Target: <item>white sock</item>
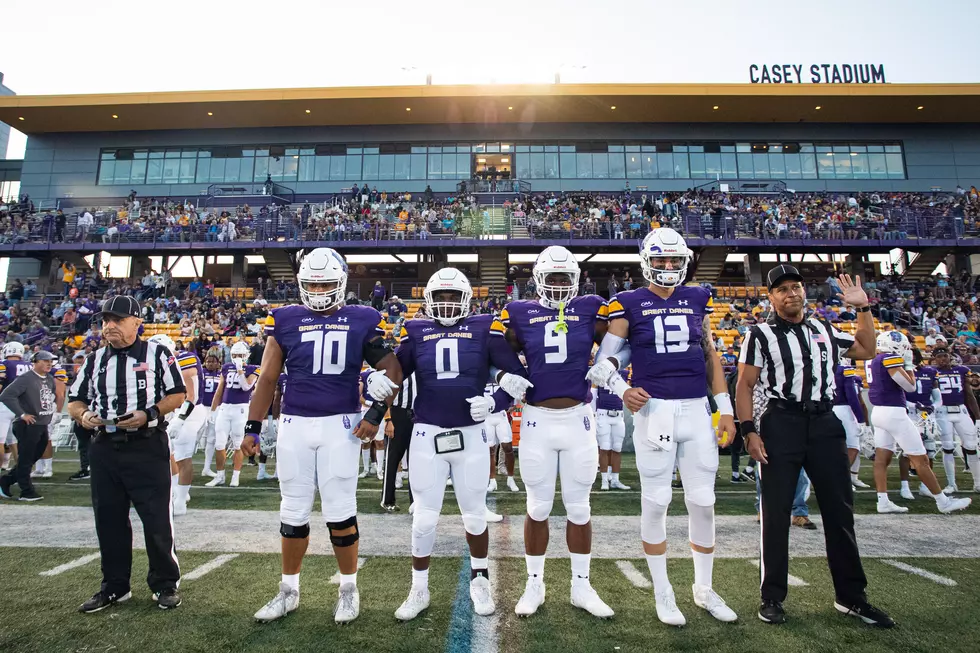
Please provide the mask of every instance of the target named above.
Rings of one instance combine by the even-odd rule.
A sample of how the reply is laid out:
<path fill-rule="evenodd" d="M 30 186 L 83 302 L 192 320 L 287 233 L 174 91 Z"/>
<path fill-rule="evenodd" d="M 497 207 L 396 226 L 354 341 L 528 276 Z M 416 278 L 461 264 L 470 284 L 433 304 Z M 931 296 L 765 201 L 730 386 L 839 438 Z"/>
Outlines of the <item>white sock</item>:
<path fill-rule="evenodd" d="M 189 498 L 190 485 L 178 485 L 176 499 L 181 502 L 186 504 Z"/>
<path fill-rule="evenodd" d="M 861 461 L 860 455 L 855 457 L 855 461 L 851 464 L 850 469 L 852 475 L 857 476 L 860 469 Z"/>
<path fill-rule="evenodd" d="M 488 558 L 476 558 L 471 556 L 470 561 L 471 565 L 471 569 L 475 571 L 483 571 L 488 572 Z"/>
<path fill-rule="evenodd" d="M 382 448 L 376 451 L 376 455 L 378 468 L 380 473 L 384 474 L 384 466 L 385 452 Z"/>
<path fill-rule="evenodd" d="M 978 454 L 975 453 L 966 455 L 966 459 L 971 473 L 973 477 L 974 487 L 980 487 L 980 462 L 978 462 Z"/>
<path fill-rule="evenodd" d="M 606 473 L 611 474 L 612 472 L 612 468 L 610 464 L 607 468 Z"/>
<path fill-rule="evenodd" d="M 220 479 L 224 480 L 226 476 L 225 471 L 224 469 L 220 470 L 216 470 L 216 476 L 222 478 Z"/>
<path fill-rule="evenodd" d="M 955 457 L 953 453 L 943 453 L 943 465 L 948 485 L 955 485 Z"/>
<path fill-rule="evenodd" d="M 11 456 L 12 455 L 8 453 L 4 453 L 3 456 L 3 467 L 7 467 L 9 464 Z"/>
<path fill-rule="evenodd" d="M 205 447 L 205 451 L 204 468 L 210 470 L 213 462 L 215 449 L 214 444 L 210 443 L 206 443 Z"/>
<path fill-rule="evenodd" d="M 901 480 L 903 481 L 900 481 L 901 485 L 901 490 L 910 491 L 909 486 L 909 481 L 905 480 Z"/>
<path fill-rule="evenodd" d="M 232 473 L 232 482 L 238 482 L 240 477 L 241 470 L 233 470 Z"/>
<path fill-rule="evenodd" d="M 43 471 L 43 460 L 38 460 L 35 464 L 33 470 L 34 472 L 38 473 L 42 473 Z"/>
<path fill-rule="evenodd" d="M 53 458 L 47 458 L 49 459 L 44 459 L 44 463 L 45 469 L 46 472 L 51 473 L 53 472 Z"/>
<path fill-rule="evenodd" d="M 535 556 L 531 555 L 525 555 L 526 564 L 528 576 L 532 576 L 543 580 L 545 561 L 546 556 L 544 555 Z"/>
<path fill-rule="evenodd" d="M 176 495 L 179 484 L 179 475 L 171 475 L 171 485 L 172 495 Z"/>
<path fill-rule="evenodd" d="M 919 489 L 920 493 L 925 493 L 929 495 L 927 496 L 934 496 L 932 493 L 925 484 L 920 482 Z M 939 494 L 942 494 L 941 490 Z"/>
<path fill-rule="evenodd" d="M 415 570 L 413 567 L 412 574 L 412 588 L 427 588 L 428 586 L 429 569 L 421 570 Z"/>
<path fill-rule="evenodd" d="M 299 573 L 295 574 L 282 574 L 282 582 L 284 583 L 292 589 L 298 592 L 299 590 Z"/>
<path fill-rule="evenodd" d="M 706 587 L 712 587 L 713 553 L 704 553 L 692 550 L 694 569 L 695 584 Z"/>
<path fill-rule="evenodd" d="M 602 482 L 608 484 L 611 474 L 610 472 L 601 472 Z"/>
<path fill-rule="evenodd" d="M 667 559 L 666 554 L 656 555 L 646 554 L 646 558 L 655 590 L 669 588 L 670 584 L 667 574 L 667 570 L 666 563 Z"/>
<path fill-rule="evenodd" d="M 941 492 L 933 496 L 936 502 L 937 507 L 941 508 L 946 506 L 949 503 L 950 499 L 948 496 Z"/>
<path fill-rule="evenodd" d="M 370 471 L 370 449 L 362 449 L 361 452 L 363 467 L 365 471 Z"/>
<path fill-rule="evenodd" d="M 619 482 L 619 473 L 617 472 L 612 472 L 611 475 L 611 481 L 614 482 Z"/>
<path fill-rule="evenodd" d="M 877 495 L 879 504 L 880 503 L 885 503 L 889 502 L 888 493 L 886 492 L 878 492 Z"/>
<path fill-rule="evenodd" d="M 356 585 L 357 575 L 356 571 L 351 574 L 340 574 L 340 586 L 349 583 Z"/>
<path fill-rule="evenodd" d="M 258 463 L 258 474 L 265 474 L 266 472 L 266 464 L 264 463 Z"/>
<path fill-rule="evenodd" d="M 588 583 L 589 581 L 591 554 L 582 554 L 570 552 L 572 583 Z"/>

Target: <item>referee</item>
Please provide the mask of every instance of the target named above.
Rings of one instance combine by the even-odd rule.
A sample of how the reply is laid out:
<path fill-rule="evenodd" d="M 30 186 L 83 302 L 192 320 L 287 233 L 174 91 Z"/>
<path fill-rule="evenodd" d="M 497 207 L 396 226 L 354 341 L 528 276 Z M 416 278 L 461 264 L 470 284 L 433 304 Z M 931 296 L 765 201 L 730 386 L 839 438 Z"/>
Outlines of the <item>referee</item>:
<path fill-rule="evenodd" d="M 757 462 L 761 485 L 761 604 L 758 615 L 761 620 L 775 625 L 786 622 L 782 604 L 787 594 L 789 528 L 794 493 L 802 466 L 814 485 L 824 524 L 828 561 L 835 589 L 835 608 L 842 613 L 856 616 L 868 624 L 890 628 L 895 622 L 865 599 L 866 581 L 854 533 L 853 498 L 843 425 L 832 411 L 835 367 L 843 354 L 854 359 L 872 359 L 875 355 L 875 332 L 868 299 L 860 284 L 860 277 L 840 276 L 841 300 L 859 309 L 856 335 L 840 332 L 824 319 L 806 314 L 806 298 L 802 275 L 794 266 L 778 265 L 768 273 L 768 295 L 775 314 L 767 323 L 751 327 L 741 349 L 736 398 L 740 427 L 749 453 Z M 769 402 L 761 417 L 753 414 L 753 389 L 760 380 Z"/>
<path fill-rule="evenodd" d="M 383 491 L 381 504 L 384 509 L 390 512 L 397 510 L 395 495 L 395 484 L 398 466 L 403 457 L 407 456 L 413 433 L 413 407 L 416 394 L 416 381 L 414 373 L 403 381 L 400 389 L 389 411 L 388 423 L 386 429 L 385 467 L 383 473 Z M 409 484 L 408 494 L 410 506 L 413 501 L 411 488 Z M 392 428 L 392 435 L 388 435 L 388 426 Z"/>
<path fill-rule="evenodd" d="M 89 451 L 92 497 L 103 578 L 100 591 L 79 607 L 80 612 L 91 613 L 129 599 L 132 555 L 132 535 L 129 513 L 131 503 L 136 509 L 143 524 L 149 567 L 147 582 L 160 609 L 176 608 L 182 603 L 177 590 L 180 574 L 174 547 L 171 501 L 170 454 L 163 416 L 177 408 L 185 398 L 185 386 L 173 354 L 163 345 L 141 340 L 137 335 L 141 324 L 139 303 L 130 296 L 116 296 L 106 301 L 96 319 L 101 321 L 104 339 L 109 344 L 88 355 L 70 390 L 69 414 L 82 427 L 96 431 Z"/>

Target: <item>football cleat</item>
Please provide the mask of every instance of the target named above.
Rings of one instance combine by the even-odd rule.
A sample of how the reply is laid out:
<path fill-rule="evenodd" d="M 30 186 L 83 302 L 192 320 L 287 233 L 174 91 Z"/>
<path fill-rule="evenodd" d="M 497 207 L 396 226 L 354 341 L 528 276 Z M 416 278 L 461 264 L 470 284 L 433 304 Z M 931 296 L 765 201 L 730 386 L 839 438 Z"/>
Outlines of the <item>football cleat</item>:
<path fill-rule="evenodd" d="M 486 521 L 489 523 L 497 523 L 502 521 L 503 516 L 492 511 L 487 507 L 486 510 Z"/>
<path fill-rule="evenodd" d="M 598 595 L 592 586 L 587 582 L 573 582 L 571 588 L 570 600 L 572 605 L 582 609 L 599 618 L 610 618 L 614 616 L 614 612 Z"/>
<path fill-rule="evenodd" d="M 601 480 L 600 490 L 609 490 L 610 488 L 609 480 L 604 476 L 603 476 Z"/>
<path fill-rule="evenodd" d="M 451 487 L 453 486 L 453 482 L 451 477 L 448 477 L 446 481 L 446 487 Z"/>
<path fill-rule="evenodd" d="M 359 594 L 357 586 L 353 583 L 345 583 L 340 587 L 338 595 L 338 601 L 335 608 L 334 617 L 335 623 L 342 624 L 348 623 L 354 620 L 359 614 Z"/>
<path fill-rule="evenodd" d="M 239 479 L 233 476 L 229 484 L 230 487 L 239 487 Z"/>
<path fill-rule="evenodd" d="M 866 489 L 870 487 L 870 486 L 862 481 L 856 476 L 852 475 L 851 480 L 852 487 L 858 489 Z"/>
<path fill-rule="evenodd" d="M 529 616 L 535 613 L 540 606 L 544 604 L 545 600 L 546 588 L 542 578 L 529 576 L 527 580 L 524 592 L 517 604 L 515 608 L 515 613 L 519 616 Z"/>
<path fill-rule="evenodd" d="M 663 589 L 655 591 L 656 610 L 658 618 L 663 624 L 680 627 L 686 625 L 686 620 L 684 616 L 677 606 L 674 593 L 672 587 L 669 586 Z"/>
<path fill-rule="evenodd" d="M 173 502 L 173 516 L 179 516 L 187 514 L 187 506 L 185 502 Z"/>
<path fill-rule="evenodd" d="M 497 489 L 497 482 L 496 478 L 491 478 L 489 481 L 487 491 L 490 492 L 495 492 Z"/>
<path fill-rule="evenodd" d="M 404 484 L 404 472 L 397 472 L 396 477 L 394 485 L 395 489 L 402 489 Z"/>
<path fill-rule="evenodd" d="M 695 604 L 709 612 L 713 617 L 720 621 L 729 623 L 737 620 L 736 614 L 712 588 L 694 584 L 692 587 L 693 595 Z"/>
<path fill-rule="evenodd" d="M 909 488 L 903 487 L 900 491 L 901 498 L 908 500 L 914 500 L 915 497 Z"/>
<path fill-rule="evenodd" d="M 512 492 L 520 492 L 520 489 L 516 482 L 512 476 L 507 476 L 507 483 L 508 489 Z"/>
<path fill-rule="evenodd" d="M 971 498 L 955 498 L 949 497 L 945 502 L 937 504 L 937 507 L 940 512 L 944 514 L 948 514 L 957 511 L 966 509 L 971 504 L 972 500 Z"/>
<path fill-rule="evenodd" d="M 364 469 L 358 476 L 359 480 L 367 477 L 369 473 L 368 469 Z"/>
<path fill-rule="evenodd" d="M 630 486 L 628 486 L 622 483 L 617 479 L 612 479 L 610 482 L 610 488 L 618 490 L 631 490 Z"/>
<path fill-rule="evenodd" d="M 299 592 L 291 588 L 285 583 L 280 583 L 279 588 L 279 593 L 264 606 L 257 611 L 254 616 L 255 620 L 264 623 L 270 622 L 285 616 L 289 613 L 297 609 L 299 602 Z"/>
<path fill-rule="evenodd" d="M 494 613 L 495 609 L 495 605 L 492 597 L 489 579 L 484 576 L 477 576 L 470 581 L 470 596 L 475 613 L 482 616 L 488 616 Z"/>
<path fill-rule="evenodd" d="M 923 483 L 920 483 L 918 491 L 919 495 L 925 497 L 934 498 L 933 495 Z"/>
<path fill-rule="evenodd" d="M 270 476 L 264 469 L 258 472 L 256 478 L 257 481 L 268 480 L 272 478 L 271 474 Z"/>
<path fill-rule="evenodd" d="M 909 509 L 898 505 L 887 499 L 883 501 L 879 500 L 877 504 L 877 512 L 880 514 L 907 513 Z"/>
<path fill-rule="evenodd" d="M 225 479 L 224 475 L 215 475 L 211 481 L 205 484 L 206 487 L 214 487 L 221 486 L 225 484 Z"/>
<path fill-rule="evenodd" d="M 408 597 L 395 612 L 395 617 L 402 621 L 408 621 L 414 619 L 423 611 L 429 607 L 430 597 L 428 586 L 417 588 L 412 586 Z"/>
<path fill-rule="evenodd" d="M 950 483 L 950 484 L 946 486 L 943 490 L 943 494 L 954 494 L 959 492 L 958 486 L 954 483 Z"/>
<path fill-rule="evenodd" d="M 371 463 L 369 473 L 373 475 L 377 475 L 378 473 L 378 467 L 377 463 Z"/>
<path fill-rule="evenodd" d="M 208 477 L 210 478 L 214 478 L 216 477 L 216 473 L 212 470 L 207 468 L 203 468 L 205 469 L 202 469 L 202 476 Z"/>

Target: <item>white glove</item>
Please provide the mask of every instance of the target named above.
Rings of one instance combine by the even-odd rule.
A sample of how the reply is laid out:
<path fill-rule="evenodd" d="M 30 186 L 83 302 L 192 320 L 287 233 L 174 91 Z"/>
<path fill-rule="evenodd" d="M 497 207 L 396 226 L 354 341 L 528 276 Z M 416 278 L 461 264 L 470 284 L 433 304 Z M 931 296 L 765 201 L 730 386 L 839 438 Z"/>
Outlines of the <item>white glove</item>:
<path fill-rule="evenodd" d="M 184 420 L 176 417 L 168 424 L 167 431 L 168 437 L 172 440 L 176 439 L 184 423 Z"/>
<path fill-rule="evenodd" d="M 207 428 L 213 428 L 216 420 L 215 411 L 209 411 L 206 421 Z"/>
<path fill-rule="evenodd" d="M 59 412 L 55 412 L 52 416 L 51 422 L 52 426 L 57 426 L 61 422 L 63 418 L 63 414 Z"/>
<path fill-rule="evenodd" d="M 616 367 L 608 357 L 592 366 L 587 373 L 586 379 L 594 385 L 598 387 L 605 387 L 610 379 L 617 371 Z"/>
<path fill-rule="evenodd" d="M 903 352 L 902 356 L 904 363 L 904 368 L 909 371 L 914 370 L 913 355 L 912 350 L 907 351 Z"/>
<path fill-rule="evenodd" d="M 875 451 L 874 434 L 873 430 L 869 425 L 861 424 L 859 428 L 859 438 L 861 453 L 869 460 Z"/>
<path fill-rule="evenodd" d="M 366 394 L 376 401 L 383 401 L 392 395 L 399 387 L 399 386 L 387 378 L 385 370 L 373 371 L 367 378 L 366 383 Z"/>
<path fill-rule="evenodd" d="M 522 400 L 527 389 L 535 386 L 528 380 L 515 374 L 505 373 L 498 383 L 503 390 L 514 399 L 519 401 Z"/>
<path fill-rule="evenodd" d="M 485 421 L 495 408 L 495 401 L 490 397 L 483 395 L 466 399 L 470 404 L 470 412 L 472 419 L 476 422 L 481 422 Z"/>

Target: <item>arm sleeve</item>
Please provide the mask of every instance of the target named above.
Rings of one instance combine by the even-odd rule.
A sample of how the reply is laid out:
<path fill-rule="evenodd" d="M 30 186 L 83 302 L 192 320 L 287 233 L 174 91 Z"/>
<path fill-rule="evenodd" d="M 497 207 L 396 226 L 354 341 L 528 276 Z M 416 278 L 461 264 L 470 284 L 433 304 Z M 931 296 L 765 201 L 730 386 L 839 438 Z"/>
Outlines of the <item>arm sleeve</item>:
<path fill-rule="evenodd" d="M 85 360 L 78 372 L 76 378 L 69 391 L 69 402 L 74 402 L 78 401 L 90 404 L 92 397 L 91 379 L 94 372 L 94 364 L 95 354 L 90 354 Z"/>
<path fill-rule="evenodd" d="M 852 376 L 845 376 L 845 393 L 848 404 L 859 423 L 864 423 L 864 413 L 861 405 L 858 386 L 853 380 Z"/>
<path fill-rule="evenodd" d="M 903 390 L 907 392 L 915 391 L 916 385 L 914 381 L 910 381 L 904 376 L 902 368 L 898 367 L 889 367 L 889 375 L 896 384 Z"/>
<path fill-rule="evenodd" d="M 409 335 L 407 330 L 403 324 L 399 336 L 399 344 L 396 349 L 395 353 L 405 378 L 409 377 L 415 370 L 415 358 L 414 343 Z"/>
<path fill-rule="evenodd" d="M 739 363 L 761 368 L 763 365 L 763 355 L 759 341 L 760 337 L 754 327 L 747 332 L 747 338 L 743 341 L 739 357 Z"/>
<path fill-rule="evenodd" d="M 934 407 L 939 407 L 943 405 L 942 396 L 941 391 L 937 388 L 933 388 L 931 394 L 931 402 Z"/>
<path fill-rule="evenodd" d="M 16 378 L 0 395 L 0 403 L 2 403 L 18 418 L 25 412 L 19 398 L 26 390 L 26 375 Z"/>
<path fill-rule="evenodd" d="M 163 381 L 164 387 L 164 395 L 171 395 L 185 392 L 186 390 L 181 372 L 178 364 L 175 358 L 166 347 L 156 347 L 155 354 L 158 360 L 158 369 Z"/>

